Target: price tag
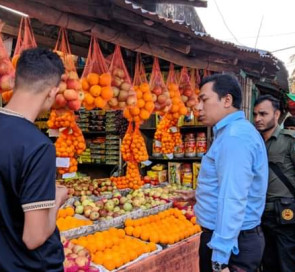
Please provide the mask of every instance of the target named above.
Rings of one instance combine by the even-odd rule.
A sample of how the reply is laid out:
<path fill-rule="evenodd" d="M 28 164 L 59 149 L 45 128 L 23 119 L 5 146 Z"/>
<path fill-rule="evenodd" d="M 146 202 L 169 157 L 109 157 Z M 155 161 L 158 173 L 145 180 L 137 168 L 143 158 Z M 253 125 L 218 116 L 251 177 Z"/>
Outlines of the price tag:
<path fill-rule="evenodd" d="M 177 131 L 177 127 L 170 127 L 170 131 L 173 133 L 176 133 Z"/>
<path fill-rule="evenodd" d="M 48 129 L 48 131 L 47 131 L 49 135 L 49 137 L 59 137 L 60 131 L 57 129 Z"/>
<path fill-rule="evenodd" d="M 162 145 L 160 141 L 156 140 L 155 139 L 154 145 L 155 143 L 155 147 L 161 147 Z"/>
<path fill-rule="evenodd" d="M 166 154 L 167 158 L 169 159 L 173 159 L 174 155 L 173 157 L 173 153 L 168 153 L 170 154 Z"/>
<path fill-rule="evenodd" d="M 148 166 L 152 164 L 152 162 L 148 160 L 145 161 L 140 163 L 144 166 Z"/>
<path fill-rule="evenodd" d="M 70 165 L 70 158 L 66 158 L 58 157 L 56 159 L 56 167 L 64 168 L 68 168 Z"/>
<path fill-rule="evenodd" d="M 62 175 L 62 178 L 66 179 L 69 178 L 74 178 L 76 176 L 76 172 L 71 172 L 73 173 L 66 173 Z"/>

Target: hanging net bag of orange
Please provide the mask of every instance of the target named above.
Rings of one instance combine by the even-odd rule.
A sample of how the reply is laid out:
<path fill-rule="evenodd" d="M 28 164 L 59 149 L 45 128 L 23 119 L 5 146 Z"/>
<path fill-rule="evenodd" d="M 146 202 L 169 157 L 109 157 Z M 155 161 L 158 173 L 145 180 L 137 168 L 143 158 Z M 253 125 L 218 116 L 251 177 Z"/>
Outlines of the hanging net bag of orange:
<path fill-rule="evenodd" d="M 12 94 L 12 90 L 14 87 L 15 80 L 14 69 L 10 60 L 7 52 L 2 39 L 1 32 L 4 23 L 0 23 L 0 92 L 5 103 L 7 103 L 9 100 Z"/>
<path fill-rule="evenodd" d="M 152 113 L 154 109 L 154 104 L 152 94 L 147 80 L 145 71 L 144 66 L 141 60 L 141 54 L 137 53 L 135 68 L 135 72 L 133 82 L 134 89 L 136 93 L 137 101 L 136 105 L 129 108 L 125 108 L 124 113 L 124 117 L 130 121 L 133 121 L 137 123 L 142 123 L 149 118 Z"/>
<path fill-rule="evenodd" d="M 65 72 L 62 76 L 62 80 L 59 86 L 59 91 L 57 95 L 54 103 L 53 108 L 58 109 L 63 109 L 67 108 L 75 111 L 80 109 L 82 100 L 84 99 L 84 95 L 80 81 L 75 66 L 74 57 L 71 53 L 70 47 L 67 35 L 66 29 L 60 27 L 60 29 L 54 51 L 59 55 L 63 62 L 65 68 Z"/>
<path fill-rule="evenodd" d="M 115 50 L 112 56 L 112 60 L 109 69 L 110 74 L 111 72 L 112 82 L 113 97 L 108 103 L 108 108 L 118 110 L 123 110 L 127 107 L 129 108 L 136 105 L 136 95 L 132 83 L 131 79 L 123 59 L 120 46 L 116 45 Z"/>
<path fill-rule="evenodd" d="M 98 42 L 96 38 L 92 36 L 90 41 L 90 45 L 87 60 L 83 72 L 81 79 L 82 87 L 84 94 L 83 106 L 84 106 L 86 110 L 91 110 L 96 107 L 102 109 L 106 107 L 108 101 L 113 98 L 113 91 L 111 85 L 111 81 L 112 81 L 110 73 L 108 72 L 108 68 Z"/>

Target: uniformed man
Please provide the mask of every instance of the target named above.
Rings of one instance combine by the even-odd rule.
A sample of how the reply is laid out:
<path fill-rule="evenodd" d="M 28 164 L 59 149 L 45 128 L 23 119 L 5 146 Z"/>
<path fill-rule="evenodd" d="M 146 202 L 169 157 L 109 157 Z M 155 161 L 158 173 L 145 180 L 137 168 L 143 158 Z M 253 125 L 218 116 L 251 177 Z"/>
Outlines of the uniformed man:
<path fill-rule="evenodd" d="M 268 272 L 294 272 L 295 266 L 295 225 L 290 224 L 282 225 L 278 223 L 277 216 L 274 209 L 274 200 L 288 197 L 290 198 L 295 197 L 271 168 L 269 174 L 269 181 L 266 201 L 266 205 L 262 220 L 262 224 L 266 242 L 263 260 L 263 271 Z M 278 124 L 278 120 L 280 116 L 280 108 L 279 101 L 270 95 L 262 95 L 254 103 L 254 125 L 264 138 L 268 154 L 268 160 L 278 166 L 280 170 L 288 179 L 295 188 L 295 135 L 294 131 L 281 129 Z"/>

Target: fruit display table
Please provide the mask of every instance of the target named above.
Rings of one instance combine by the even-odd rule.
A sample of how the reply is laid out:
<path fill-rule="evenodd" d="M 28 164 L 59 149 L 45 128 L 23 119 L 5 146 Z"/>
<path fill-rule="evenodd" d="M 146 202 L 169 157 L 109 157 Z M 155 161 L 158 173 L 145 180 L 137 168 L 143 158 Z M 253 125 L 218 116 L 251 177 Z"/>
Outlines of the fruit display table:
<path fill-rule="evenodd" d="M 123 272 L 143 272 L 141 271 L 157 272 L 161 271 L 162 272 L 199 272 L 199 256 L 198 252 L 200 241 L 200 234 L 197 234 L 166 249 L 161 251 L 160 252 L 142 260 L 135 263 L 123 269 L 118 270 Z"/>

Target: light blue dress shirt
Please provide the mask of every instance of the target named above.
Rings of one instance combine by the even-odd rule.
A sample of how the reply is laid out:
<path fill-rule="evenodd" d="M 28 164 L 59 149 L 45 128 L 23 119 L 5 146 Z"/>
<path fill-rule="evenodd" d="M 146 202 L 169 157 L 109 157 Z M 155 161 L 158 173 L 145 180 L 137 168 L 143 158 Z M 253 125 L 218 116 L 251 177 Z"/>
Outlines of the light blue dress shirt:
<path fill-rule="evenodd" d="M 231 253 L 235 254 L 239 254 L 238 241 L 238 237 L 241 230 L 245 230 L 252 229 L 261 223 L 261 216 L 264 209 L 265 203 L 266 192 L 268 184 L 268 162 L 265 144 L 261 136 L 251 123 L 246 119 L 243 111 L 237 111 L 228 115 L 218 122 L 213 128 L 214 140 L 209 150 L 202 160 L 196 193 L 196 198 L 197 202 L 194 208 L 197 218 L 198 223 L 203 227 L 213 230 L 212 240 L 207 244 L 213 251 L 212 260 L 221 263 L 228 264 Z"/>

